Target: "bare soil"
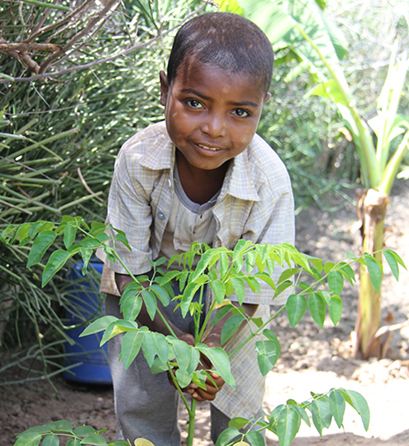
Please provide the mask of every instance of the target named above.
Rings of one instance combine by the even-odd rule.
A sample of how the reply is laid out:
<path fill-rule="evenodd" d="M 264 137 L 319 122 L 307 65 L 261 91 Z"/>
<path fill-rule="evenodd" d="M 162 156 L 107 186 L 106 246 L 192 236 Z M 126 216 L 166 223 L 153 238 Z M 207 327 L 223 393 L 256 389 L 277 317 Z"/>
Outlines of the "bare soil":
<path fill-rule="evenodd" d="M 357 310 L 357 287 L 346 286 L 343 296 L 344 311 L 340 323 L 334 328 L 328 319 L 323 329 L 319 329 L 308 316 L 294 329 L 290 327 L 285 315 L 278 317 L 273 327 L 282 345 L 282 354 L 274 369 L 267 375 L 267 388 L 264 405 L 267 412 L 290 398 L 300 401 L 307 399 L 310 391 L 317 393 L 338 387 L 359 391 L 367 399 L 371 412 L 370 429 L 366 432 L 358 415 L 350 407 L 346 414 L 344 431 L 339 430 L 334 423 L 320 437 L 315 429 L 303 425 L 293 446 L 356 446 L 396 446 L 409 445 L 409 426 L 406 401 L 409 395 L 409 325 L 393 332 L 387 358 L 380 360 L 361 361 L 350 358 L 350 337 L 354 327 Z M 53 382 L 58 392 L 53 391 L 47 381 L 39 381 L 11 387 L 0 387 L 0 437 L 2 446 L 14 445 L 16 434 L 32 426 L 46 423 L 53 420 L 68 419 L 75 425 L 89 424 L 99 429 L 107 427 L 106 439 L 115 439 L 115 418 L 111 386 L 89 386 L 67 382 L 61 377 L 56 377 Z M 334 261 L 342 260 L 347 251 L 357 254 L 359 250 L 359 234 L 349 231 L 356 219 L 355 207 L 351 204 L 333 196 L 330 201 L 336 211 L 331 213 L 313 207 L 297 215 L 297 246 L 301 251 Z M 388 208 L 386 245 L 399 253 L 409 266 L 409 185 L 399 181 L 394 190 Z M 395 323 L 404 323 L 409 317 L 409 274 L 404 270 L 398 283 L 394 279 L 386 265 L 382 297 L 384 317 L 393 315 Z M 211 446 L 208 428 L 208 406 L 200 405 L 196 427 L 195 446 Z M 277 437 L 267 432 L 267 446 L 278 446 Z M 186 417 L 182 409 L 180 420 L 183 429 L 186 424 Z"/>

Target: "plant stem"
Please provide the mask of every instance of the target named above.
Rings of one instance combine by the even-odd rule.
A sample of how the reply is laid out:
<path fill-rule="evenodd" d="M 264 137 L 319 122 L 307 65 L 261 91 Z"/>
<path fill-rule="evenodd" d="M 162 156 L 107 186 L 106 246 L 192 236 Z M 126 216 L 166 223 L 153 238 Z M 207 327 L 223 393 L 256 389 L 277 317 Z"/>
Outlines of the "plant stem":
<path fill-rule="evenodd" d="M 188 436 L 186 442 L 186 446 L 191 446 L 193 445 L 194 433 L 195 417 L 196 407 L 197 401 L 193 398 L 192 397 L 191 403 L 191 407 L 189 413 L 189 417 L 188 432 L 187 430 Z"/>

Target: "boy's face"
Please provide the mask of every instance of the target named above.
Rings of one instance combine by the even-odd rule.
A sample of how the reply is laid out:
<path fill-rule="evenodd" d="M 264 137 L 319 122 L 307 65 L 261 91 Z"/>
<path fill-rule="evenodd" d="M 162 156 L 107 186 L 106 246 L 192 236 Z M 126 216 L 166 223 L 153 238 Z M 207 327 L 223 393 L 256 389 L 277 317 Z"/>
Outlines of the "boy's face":
<path fill-rule="evenodd" d="M 214 65 L 202 63 L 196 60 L 187 60 L 182 63 L 175 78 L 169 88 L 166 75 L 162 70 L 160 74 L 161 88 L 161 104 L 165 106 L 165 116 L 168 133 L 173 142 L 192 167 L 204 170 L 215 170 L 229 160 L 243 152 L 252 140 L 257 128 L 263 104 L 270 96 L 264 92 L 259 79 L 253 79 L 246 73 L 232 73 L 224 70 Z"/>

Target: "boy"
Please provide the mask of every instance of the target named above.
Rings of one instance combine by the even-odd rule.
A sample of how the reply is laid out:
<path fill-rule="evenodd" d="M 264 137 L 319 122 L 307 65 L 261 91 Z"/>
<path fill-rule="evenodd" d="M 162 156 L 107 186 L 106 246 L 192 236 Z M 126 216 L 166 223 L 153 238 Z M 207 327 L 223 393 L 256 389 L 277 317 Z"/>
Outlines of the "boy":
<path fill-rule="evenodd" d="M 160 72 L 161 103 L 165 108 L 165 121 L 151 126 L 137 134 L 124 144 L 117 158 L 109 197 L 107 221 L 125 232 L 132 247 L 132 253 L 118 245 L 119 254 L 134 275 L 150 272 L 149 258 L 169 257 L 189 249 L 193 241 L 204 242 L 214 247 L 223 246 L 232 249 L 241 237 L 257 243 L 293 243 L 294 224 L 292 192 L 287 170 L 268 144 L 255 134 L 264 102 L 268 101 L 274 55 L 270 42 L 257 26 L 240 16 L 226 13 L 210 13 L 192 19 L 180 29 L 175 39 L 169 61 L 167 74 Z M 177 419 L 178 394 L 170 384 L 166 373 L 152 375 L 143 356 L 139 355 L 126 372 L 118 360 L 121 344 L 118 336 L 110 341 L 109 352 L 114 388 L 117 423 L 117 437 L 132 441 L 141 436 L 159 446 L 180 446 L 180 435 Z M 214 443 L 233 416 L 260 417 L 265 382 L 258 369 L 254 345 L 251 341 L 246 347 L 232 357 L 232 372 L 236 379 L 237 391 L 225 386 L 221 378 L 214 374 L 215 385 L 208 379 L 205 391 L 191 384 L 186 391 L 199 401 L 211 401 L 211 436 Z M 118 263 L 111 264 L 100 251 L 99 255 L 105 265 L 100 291 L 107 293 L 106 312 L 120 317 L 118 297 L 130 279 Z M 262 293 L 247 293 L 243 307 L 250 316 L 267 318 L 274 294 L 261 286 Z M 183 319 L 169 306 L 162 310 L 179 339 L 193 344 L 192 320 Z M 168 335 L 167 329 L 158 317 L 151 321 L 143 306 L 137 323 Z M 219 346 L 224 320 L 214 326 L 204 342 L 211 346 Z M 245 325 L 223 348 L 229 353 L 249 334 Z"/>

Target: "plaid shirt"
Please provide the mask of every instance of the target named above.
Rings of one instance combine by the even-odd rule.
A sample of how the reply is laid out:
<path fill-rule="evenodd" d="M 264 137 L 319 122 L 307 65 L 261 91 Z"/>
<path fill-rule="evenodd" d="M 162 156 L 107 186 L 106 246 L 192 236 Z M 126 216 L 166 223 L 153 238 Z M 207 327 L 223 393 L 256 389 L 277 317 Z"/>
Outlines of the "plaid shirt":
<path fill-rule="evenodd" d="M 170 214 L 174 196 L 173 171 L 175 163 L 175 148 L 167 133 L 164 121 L 148 127 L 135 135 L 125 143 L 117 157 L 109 196 L 107 222 L 126 233 L 132 252 L 121 243 L 117 243 L 116 248 L 119 255 L 133 274 L 142 274 L 151 270 L 149 259 L 156 259 L 159 253 L 163 235 Z M 294 243 L 294 217 L 292 189 L 287 171 L 279 158 L 263 139 L 256 134 L 247 149 L 232 160 L 229 167 L 216 204 L 212 209 L 216 224 L 216 234 L 213 247 L 223 246 L 232 250 L 240 238 L 257 243 L 279 244 L 283 242 Z M 236 380 L 237 390 L 224 386 L 212 403 L 230 418 L 238 416 L 252 417 L 260 408 L 264 391 L 264 380 L 258 369 L 253 340 L 232 357 L 232 372 Z M 275 292 L 265 284 L 260 283 L 261 293 L 254 293 L 247 288 L 245 302 L 259 305 L 254 317 L 266 318 L 270 315 L 269 305 L 282 303 L 286 296 L 280 296 L 280 302 L 273 302 Z M 101 292 L 119 295 L 113 278 L 114 272 L 127 273 L 120 264 L 108 262 L 103 250 L 98 250 L 97 255 L 110 269 L 104 268 L 101 284 Z M 249 329 L 245 327 L 224 346 L 227 354 L 245 339 Z M 273 279 L 277 279 L 281 269 L 276 268 Z"/>

